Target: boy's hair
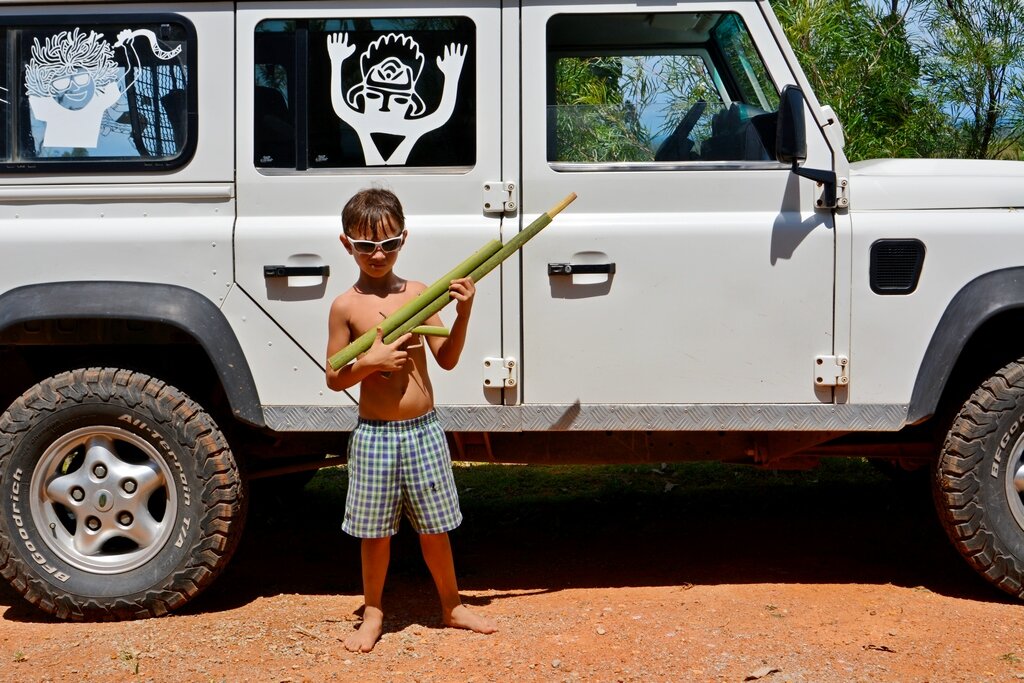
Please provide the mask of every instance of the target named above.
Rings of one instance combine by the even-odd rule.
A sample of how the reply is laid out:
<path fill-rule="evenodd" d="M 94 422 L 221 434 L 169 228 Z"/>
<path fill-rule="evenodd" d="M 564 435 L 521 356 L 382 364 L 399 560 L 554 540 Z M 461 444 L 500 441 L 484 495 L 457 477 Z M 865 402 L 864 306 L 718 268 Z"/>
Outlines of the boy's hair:
<path fill-rule="evenodd" d="M 397 226 L 400 231 L 405 229 L 404 213 L 400 202 L 395 194 L 389 190 L 378 188 L 370 188 L 359 191 L 347 202 L 342 212 L 343 232 L 350 238 L 354 232 L 367 233 L 373 239 L 380 239 L 384 237 L 391 225 Z"/>

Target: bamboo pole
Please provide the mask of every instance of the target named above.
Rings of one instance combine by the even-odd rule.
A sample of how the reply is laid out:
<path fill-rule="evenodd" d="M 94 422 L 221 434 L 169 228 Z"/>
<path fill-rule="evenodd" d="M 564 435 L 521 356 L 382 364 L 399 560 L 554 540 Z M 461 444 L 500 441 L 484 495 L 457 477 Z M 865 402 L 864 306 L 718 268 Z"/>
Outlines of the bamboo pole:
<path fill-rule="evenodd" d="M 452 280 L 465 277 L 483 262 L 502 249 L 502 243 L 496 239 L 488 242 L 445 275 L 433 283 L 414 299 L 383 320 L 380 326 L 384 335 L 389 334 L 417 311 L 428 305 L 441 294 L 447 290 Z M 327 360 L 334 371 L 345 366 L 372 346 L 376 336 L 376 328 L 372 328 Z"/>
<path fill-rule="evenodd" d="M 554 217 L 576 199 L 576 193 L 571 193 L 546 213 L 542 214 L 523 230 L 515 235 L 496 253 L 487 259 L 467 276 L 477 282 L 517 251 L 551 222 Z M 445 307 L 452 300 L 449 291 L 446 290 L 390 333 L 384 335 L 383 342 L 387 344 L 392 343 L 404 334 L 411 331 Z"/>
<path fill-rule="evenodd" d="M 571 193 L 554 207 L 541 215 L 503 245 L 498 240 L 492 240 L 450 272 L 433 284 L 413 300 L 385 319 L 381 324 L 384 343 L 392 343 L 404 334 L 412 332 L 429 318 L 450 303 L 451 297 L 448 288 L 452 280 L 467 277 L 476 282 L 517 251 L 551 222 L 554 217 L 578 197 L 575 193 Z M 376 328 L 372 328 L 327 360 L 334 371 L 342 368 L 371 347 L 376 337 Z"/>

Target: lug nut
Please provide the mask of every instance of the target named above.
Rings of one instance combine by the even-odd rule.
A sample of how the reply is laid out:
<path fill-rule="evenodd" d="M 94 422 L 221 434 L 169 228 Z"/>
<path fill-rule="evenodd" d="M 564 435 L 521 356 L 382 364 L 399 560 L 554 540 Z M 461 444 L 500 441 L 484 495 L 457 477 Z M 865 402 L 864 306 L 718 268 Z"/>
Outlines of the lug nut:
<path fill-rule="evenodd" d="M 93 469 L 93 473 L 97 478 L 101 479 L 105 477 L 107 473 L 106 467 L 102 464 L 96 464 Z"/>
<path fill-rule="evenodd" d="M 119 523 L 123 526 L 130 526 L 133 521 L 133 517 L 130 513 L 125 511 L 118 514 L 117 518 Z"/>
<path fill-rule="evenodd" d="M 70 495 L 72 499 L 79 502 L 84 500 L 85 494 L 83 489 L 79 487 L 75 487 L 70 491 Z"/>
<path fill-rule="evenodd" d="M 86 519 L 85 523 L 88 529 L 95 531 L 99 530 L 101 524 L 98 518 L 94 517 L 90 517 Z"/>
<path fill-rule="evenodd" d="M 137 488 L 137 484 L 134 480 L 130 479 L 125 479 L 122 483 L 122 488 L 125 492 L 129 494 L 134 493 Z"/>

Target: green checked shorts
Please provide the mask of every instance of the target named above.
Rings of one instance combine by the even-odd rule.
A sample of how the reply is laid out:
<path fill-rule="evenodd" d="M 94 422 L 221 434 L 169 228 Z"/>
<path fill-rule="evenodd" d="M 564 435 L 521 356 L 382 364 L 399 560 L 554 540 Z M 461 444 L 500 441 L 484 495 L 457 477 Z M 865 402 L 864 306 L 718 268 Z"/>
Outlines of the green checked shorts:
<path fill-rule="evenodd" d="M 447 532 L 457 527 L 463 521 L 451 466 L 451 458 L 444 432 L 434 410 L 420 417 L 399 421 L 360 420 L 350 437 L 348 448 L 348 488 L 343 531 L 358 538 L 380 538 L 397 534 L 403 510 L 418 534 L 433 534 Z"/>

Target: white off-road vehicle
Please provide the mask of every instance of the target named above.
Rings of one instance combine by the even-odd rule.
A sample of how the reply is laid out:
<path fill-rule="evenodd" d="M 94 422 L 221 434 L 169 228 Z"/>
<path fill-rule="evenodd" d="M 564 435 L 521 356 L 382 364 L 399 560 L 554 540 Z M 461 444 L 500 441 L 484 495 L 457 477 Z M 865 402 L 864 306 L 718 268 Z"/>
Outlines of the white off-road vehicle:
<path fill-rule="evenodd" d="M 904 466 L 933 466 L 940 517 L 958 549 L 989 581 L 1018 596 L 1024 589 L 1024 237 L 1024 163 L 926 160 L 846 161 L 840 123 L 813 93 L 767 2 L 756 0 L 621 2 L 555 0 L 227 2 L 12 2 L 0 3 L 0 572 L 30 601 L 61 618 L 102 619 L 160 615 L 189 601 L 223 570 L 242 532 L 247 479 L 315 467 L 343 449 L 357 416 L 357 394 L 328 391 L 324 375 L 328 303 L 356 280 L 356 266 L 339 245 L 340 209 L 355 191 L 376 184 L 394 189 L 405 205 L 409 237 L 399 264 L 403 276 L 431 282 L 489 240 L 509 237 L 572 191 L 578 199 L 517 255 L 480 283 L 468 343 L 457 370 L 434 374 L 439 411 L 461 458 L 546 462 L 717 459 L 779 468 L 811 466 L 825 454 L 867 456 Z"/>

